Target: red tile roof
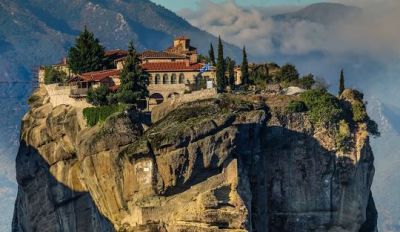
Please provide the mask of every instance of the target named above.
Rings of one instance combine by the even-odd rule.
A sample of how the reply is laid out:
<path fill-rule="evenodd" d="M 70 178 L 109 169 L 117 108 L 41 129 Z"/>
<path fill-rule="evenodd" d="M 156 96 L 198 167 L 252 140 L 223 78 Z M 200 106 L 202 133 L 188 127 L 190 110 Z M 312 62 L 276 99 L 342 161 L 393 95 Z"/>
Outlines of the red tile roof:
<path fill-rule="evenodd" d="M 113 50 L 105 51 L 105 55 L 106 57 L 115 56 L 125 56 L 129 53 L 128 52 L 124 50 L 116 49 L 117 50 Z"/>
<path fill-rule="evenodd" d="M 81 79 L 85 81 L 101 81 L 106 78 L 113 76 L 119 76 L 120 74 L 120 70 L 115 69 L 112 69 L 108 70 L 104 70 L 92 72 L 84 73 L 80 75 Z"/>
<path fill-rule="evenodd" d="M 199 63 L 187 65 L 187 63 L 185 62 L 160 62 L 158 63 L 146 63 L 142 64 L 142 68 L 147 71 L 165 71 L 163 72 L 170 71 L 199 71 L 203 66 L 203 64 Z"/>
<path fill-rule="evenodd" d="M 179 59 L 183 59 L 187 57 L 183 55 L 175 54 L 161 51 L 157 51 L 149 50 L 147 51 L 142 52 L 141 57 L 142 59 L 149 58 L 168 58 Z"/>

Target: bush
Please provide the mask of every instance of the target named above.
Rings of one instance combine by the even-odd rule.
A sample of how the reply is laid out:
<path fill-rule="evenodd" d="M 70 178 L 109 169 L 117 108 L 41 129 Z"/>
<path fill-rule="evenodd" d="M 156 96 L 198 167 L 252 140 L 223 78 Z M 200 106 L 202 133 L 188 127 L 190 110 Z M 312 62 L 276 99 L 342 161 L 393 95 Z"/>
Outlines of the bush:
<path fill-rule="evenodd" d="M 365 106 L 362 102 L 357 101 L 357 102 L 352 103 L 352 107 L 353 121 L 356 122 L 364 122 L 367 118 L 368 117 Z"/>
<path fill-rule="evenodd" d="M 107 97 L 110 93 L 109 88 L 105 85 L 101 85 L 100 87 L 93 89 L 94 88 L 89 89 L 87 96 L 87 101 L 92 104 L 97 106 L 106 105 L 108 104 L 108 99 Z"/>
<path fill-rule="evenodd" d="M 338 127 L 338 132 L 337 130 L 335 141 L 336 139 L 336 144 L 339 150 L 346 151 L 348 151 L 351 145 L 351 133 L 349 124 L 344 120 L 340 120 Z"/>
<path fill-rule="evenodd" d="M 45 70 L 44 79 L 44 83 L 47 84 L 61 83 L 66 81 L 67 79 L 67 75 L 65 72 L 55 69 L 51 67 L 46 67 Z"/>
<path fill-rule="evenodd" d="M 381 135 L 379 131 L 378 125 L 374 120 L 368 119 L 367 126 L 367 131 L 372 135 L 378 137 Z"/>
<path fill-rule="evenodd" d="M 302 100 L 305 104 L 307 106 L 311 122 L 315 124 L 325 124 L 330 123 L 335 124 L 339 122 L 339 120 L 343 118 L 344 114 L 339 101 L 336 97 L 330 94 L 324 89 L 316 89 L 310 90 L 305 92 L 300 95 Z"/>
<path fill-rule="evenodd" d="M 118 112 L 122 112 L 125 108 L 124 105 L 119 104 L 119 105 L 104 106 L 96 107 L 92 107 L 86 108 L 83 110 L 83 114 L 86 120 L 88 126 L 92 127 L 98 124 L 103 122 L 111 115 Z"/>
<path fill-rule="evenodd" d="M 287 111 L 291 113 L 307 112 L 305 111 L 307 111 L 307 107 L 305 103 L 301 101 L 297 101 L 291 100 L 293 101 L 290 101 L 287 107 Z"/>

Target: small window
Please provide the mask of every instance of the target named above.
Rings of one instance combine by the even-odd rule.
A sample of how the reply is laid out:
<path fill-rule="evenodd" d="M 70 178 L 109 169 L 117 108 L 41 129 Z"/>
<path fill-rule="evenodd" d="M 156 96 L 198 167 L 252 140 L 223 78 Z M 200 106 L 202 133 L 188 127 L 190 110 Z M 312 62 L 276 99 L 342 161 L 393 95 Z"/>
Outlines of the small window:
<path fill-rule="evenodd" d="M 179 76 L 179 84 L 184 84 L 185 80 L 185 77 L 183 73 L 180 73 Z"/>
<path fill-rule="evenodd" d="M 171 79 L 171 84 L 177 84 L 177 79 L 176 74 L 172 74 Z"/>
<path fill-rule="evenodd" d="M 161 78 L 159 74 L 156 74 L 155 79 L 155 84 L 160 84 L 161 82 Z"/>
<path fill-rule="evenodd" d="M 168 77 L 167 73 L 166 75 L 165 73 L 163 76 L 163 84 L 169 84 Z"/>

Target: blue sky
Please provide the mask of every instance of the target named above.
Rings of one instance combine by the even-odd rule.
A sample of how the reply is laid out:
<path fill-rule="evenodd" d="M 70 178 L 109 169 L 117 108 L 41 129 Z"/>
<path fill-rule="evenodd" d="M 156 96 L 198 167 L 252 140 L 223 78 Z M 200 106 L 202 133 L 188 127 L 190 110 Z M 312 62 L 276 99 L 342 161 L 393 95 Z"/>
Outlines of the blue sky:
<path fill-rule="evenodd" d="M 236 0 L 236 3 L 243 6 L 257 6 L 280 5 L 304 5 L 317 2 L 321 2 L 323 0 L 317 1 L 319 0 Z M 204 0 L 151 0 L 154 2 L 174 11 L 177 11 L 184 8 L 190 8 L 195 9 L 198 7 L 198 3 L 200 3 Z M 211 0 L 209 1 L 216 2 L 223 2 L 226 0 Z"/>

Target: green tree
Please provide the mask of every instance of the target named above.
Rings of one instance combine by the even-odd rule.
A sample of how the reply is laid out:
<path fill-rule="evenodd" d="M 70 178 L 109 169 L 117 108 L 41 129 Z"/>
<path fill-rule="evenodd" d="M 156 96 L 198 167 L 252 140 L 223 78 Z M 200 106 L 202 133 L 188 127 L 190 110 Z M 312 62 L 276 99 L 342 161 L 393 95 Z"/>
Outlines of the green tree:
<path fill-rule="evenodd" d="M 47 84 L 61 83 L 66 81 L 67 79 L 67 74 L 64 72 L 60 70 L 55 69 L 51 67 L 45 67 L 44 83 Z"/>
<path fill-rule="evenodd" d="M 219 36 L 218 48 L 218 52 L 217 65 L 216 63 L 217 69 L 216 73 L 217 81 L 217 90 L 219 93 L 224 92 L 226 86 L 226 82 L 225 73 L 226 69 L 224 59 L 223 49 L 223 45 L 220 37 Z"/>
<path fill-rule="evenodd" d="M 147 88 L 148 82 L 148 76 L 142 69 L 140 65 L 140 61 L 132 42 L 130 42 L 129 45 L 128 54 L 124 61 L 124 65 L 120 75 L 121 83 L 117 95 L 118 102 L 122 103 L 131 104 L 137 104 L 147 96 L 148 96 L 148 92 Z"/>
<path fill-rule="evenodd" d="M 310 74 L 307 75 L 303 77 L 299 80 L 299 84 L 301 88 L 307 89 L 311 89 L 316 82 L 314 79 L 314 75 L 310 73 Z"/>
<path fill-rule="evenodd" d="M 246 49 L 244 45 L 243 50 L 243 58 L 241 68 L 241 72 L 242 84 L 246 85 L 249 84 L 249 70 L 247 56 Z"/>
<path fill-rule="evenodd" d="M 80 74 L 86 72 L 101 70 L 103 67 L 105 61 L 104 52 L 104 47 L 101 46 L 98 39 L 94 37 L 93 33 L 89 32 L 85 26 L 84 30 L 79 35 L 75 42 L 75 46 L 71 48 L 68 53 L 68 60 L 69 68 L 75 73 Z"/>
<path fill-rule="evenodd" d="M 279 79 L 281 82 L 285 82 L 287 83 L 298 80 L 299 78 L 299 74 L 295 66 L 291 64 L 285 64 L 281 69 L 279 75 Z"/>
<path fill-rule="evenodd" d="M 345 85 L 344 74 L 344 72 L 342 68 L 340 75 L 339 91 L 339 96 L 342 94 L 345 89 Z"/>
<path fill-rule="evenodd" d="M 269 73 L 269 69 L 267 64 L 261 64 L 259 65 L 255 65 L 249 73 L 249 82 L 261 88 L 262 88 L 266 87 L 267 83 L 272 81 L 271 80 Z"/>
<path fill-rule="evenodd" d="M 212 43 L 210 43 L 209 55 L 209 59 L 211 63 L 211 65 L 215 66 L 216 64 L 215 60 L 215 56 L 214 49 Z"/>
<path fill-rule="evenodd" d="M 228 85 L 230 86 L 231 90 L 233 90 L 235 86 L 235 77 L 234 75 L 235 61 L 229 57 L 227 57 L 225 62 L 226 62 L 228 74 Z"/>
<path fill-rule="evenodd" d="M 110 93 L 109 88 L 105 85 L 101 85 L 100 87 L 93 89 L 89 89 L 87 96 L 87 101 L 92 104 L 96 106 L 108 105 L 108 101 L 107 97 L 109 94 Z"/>

